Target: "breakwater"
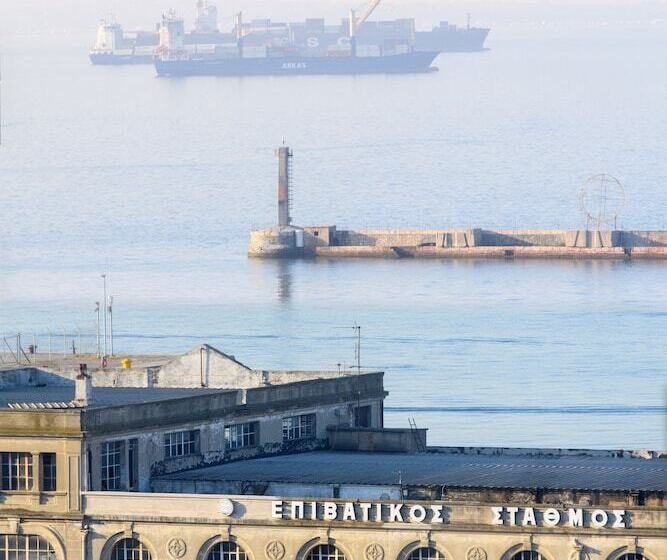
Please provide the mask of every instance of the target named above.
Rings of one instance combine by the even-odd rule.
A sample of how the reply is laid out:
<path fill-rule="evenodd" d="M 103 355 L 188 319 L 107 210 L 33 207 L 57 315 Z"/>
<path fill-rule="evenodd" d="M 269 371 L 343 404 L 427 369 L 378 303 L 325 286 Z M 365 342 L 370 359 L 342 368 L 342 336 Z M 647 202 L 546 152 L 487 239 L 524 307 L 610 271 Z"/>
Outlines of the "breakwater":
<path fill-rule="evenodd" d="M 314 226 L 298 227 L 287 225 L 252 232 L 248 253 L 250 257 L 283 258 L 317 257 L 338 258 L 549 258 L 572 259 L 667 259 L 667 231 L 610 230 L 606 231 L 574 230 L 492 230 L 477 228 L 457 230 L 340 230 L 335 226 Z"/>

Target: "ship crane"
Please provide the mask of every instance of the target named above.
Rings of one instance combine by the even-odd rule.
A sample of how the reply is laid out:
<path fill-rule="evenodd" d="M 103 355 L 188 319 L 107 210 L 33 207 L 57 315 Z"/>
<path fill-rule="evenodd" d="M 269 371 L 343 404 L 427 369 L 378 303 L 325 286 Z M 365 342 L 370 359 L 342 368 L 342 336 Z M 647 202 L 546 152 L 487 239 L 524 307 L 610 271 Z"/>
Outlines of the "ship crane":
<path fill-rule="evenodd" d="M 382 0 L 371 0 L 362 15 L 357 18 L 354 10 L 350 10 L 350 37 L 356 36 L 356 32 L 358 28 L 366 22 L 373 13 L 378 6 Z"/>

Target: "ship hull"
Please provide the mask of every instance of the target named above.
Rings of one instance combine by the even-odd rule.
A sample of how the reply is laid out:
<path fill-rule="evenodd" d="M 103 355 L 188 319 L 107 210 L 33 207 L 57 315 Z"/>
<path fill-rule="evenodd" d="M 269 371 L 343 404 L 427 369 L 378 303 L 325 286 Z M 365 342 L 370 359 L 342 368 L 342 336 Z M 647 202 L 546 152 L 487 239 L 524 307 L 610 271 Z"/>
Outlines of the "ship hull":
<path fill-rule="evenodd" d="M 430 66 L 438 52 L 412 52 L 397 55 L 378 57 L 304 57 L 282 58 L 241 58 L 219 59 L 155 59 L 155 68 L 159 76 L 194 76 L 198 75 L 221 76 L 299 75 L 338 74 L 377 74 L 420 73 L 436 70 Z"/>
<path fill-rule="evenodd" d="M 153 55 L 141 55 L 129 54 L 123 55 L 106 52 L 102 53 L 91 52 L 89 55 L 90 60 L 93 65 L 126 65 L 153 64 Z"/>

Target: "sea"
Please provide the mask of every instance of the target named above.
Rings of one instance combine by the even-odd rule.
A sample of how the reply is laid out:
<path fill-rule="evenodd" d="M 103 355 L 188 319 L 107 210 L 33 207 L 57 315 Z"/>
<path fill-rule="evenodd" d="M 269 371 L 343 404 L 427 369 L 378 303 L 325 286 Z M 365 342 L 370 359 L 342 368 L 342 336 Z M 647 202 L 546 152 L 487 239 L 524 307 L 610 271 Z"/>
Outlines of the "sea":
<path fill-rule="evenodd" d="M 667 229 L 667 4 L 646 4 L 635 14 L 631 3 L 563 11 L 518 4 L 489 3 L 478 6 L 473 22 L 492 26 L 485 53 L 440 54 L 435 63 L 440 71 L 421 75 L 157 79 L 151 66 L 92 67 L 87 58 L 97 18 L 109 8 L 129 8 L 131 2 L 87 3 L 83 19 L 48 2 L 3 3 L 0 48 L 2 79 L 2 145 L 0 149 L 0 333 L 10 344 L 20 332 L 25 343 L 58 352 L 74 341 L 83 352 L 95 350 L 95 302 L 103 300 L 103 273 L 113 299 L 114 343 L 117 354 L 181 352 L 207 342 L 254 368 L 355 369 L 357 327 L 361 327 L 361 367 L 386 372 L 386 426 L 429 428 L 429 444 L 577 448 L 667 449 L 667 263 L 659 262 L 333 260 L 263 261 L 246 258 L 249 230 L 276 222 L 277 148 L 284 143 L 294 150 L 293 219 L 300 225 L 336 224 L 339 228 L 581 228 L 586 224 L 580 201 L 589 177 L 606 172 L 619 180 L 622 194 L 612 198 L 618 228 Z M 454 16 L 465 25 L 464 5 L 422 3 L 419 22 L 425 26 Z M 291 18 L 311 17 L 318 3 L 289 4 Z M 410 16 L 410 3 L 394 2 L 386 17 Z M 148 26 L 152 16 L 132 12 L 133 22 Z M 347 10 L 329 1 L 327 15 Z"/>

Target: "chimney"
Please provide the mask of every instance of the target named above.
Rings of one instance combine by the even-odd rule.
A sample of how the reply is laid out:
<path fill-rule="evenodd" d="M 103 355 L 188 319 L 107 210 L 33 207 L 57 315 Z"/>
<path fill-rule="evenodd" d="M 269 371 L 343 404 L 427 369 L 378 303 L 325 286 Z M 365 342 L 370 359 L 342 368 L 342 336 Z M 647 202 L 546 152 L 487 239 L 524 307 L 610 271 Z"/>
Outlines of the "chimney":
<path fill-rule="evenodd" d="M 88 374 L 87 365 L 82 363 L 83 364 L 79 364 L 79 372 L 75 380 L 75 401 L 79 406 L 86 407 L 92 404 L 92 378 L 90 374 Z"/>

